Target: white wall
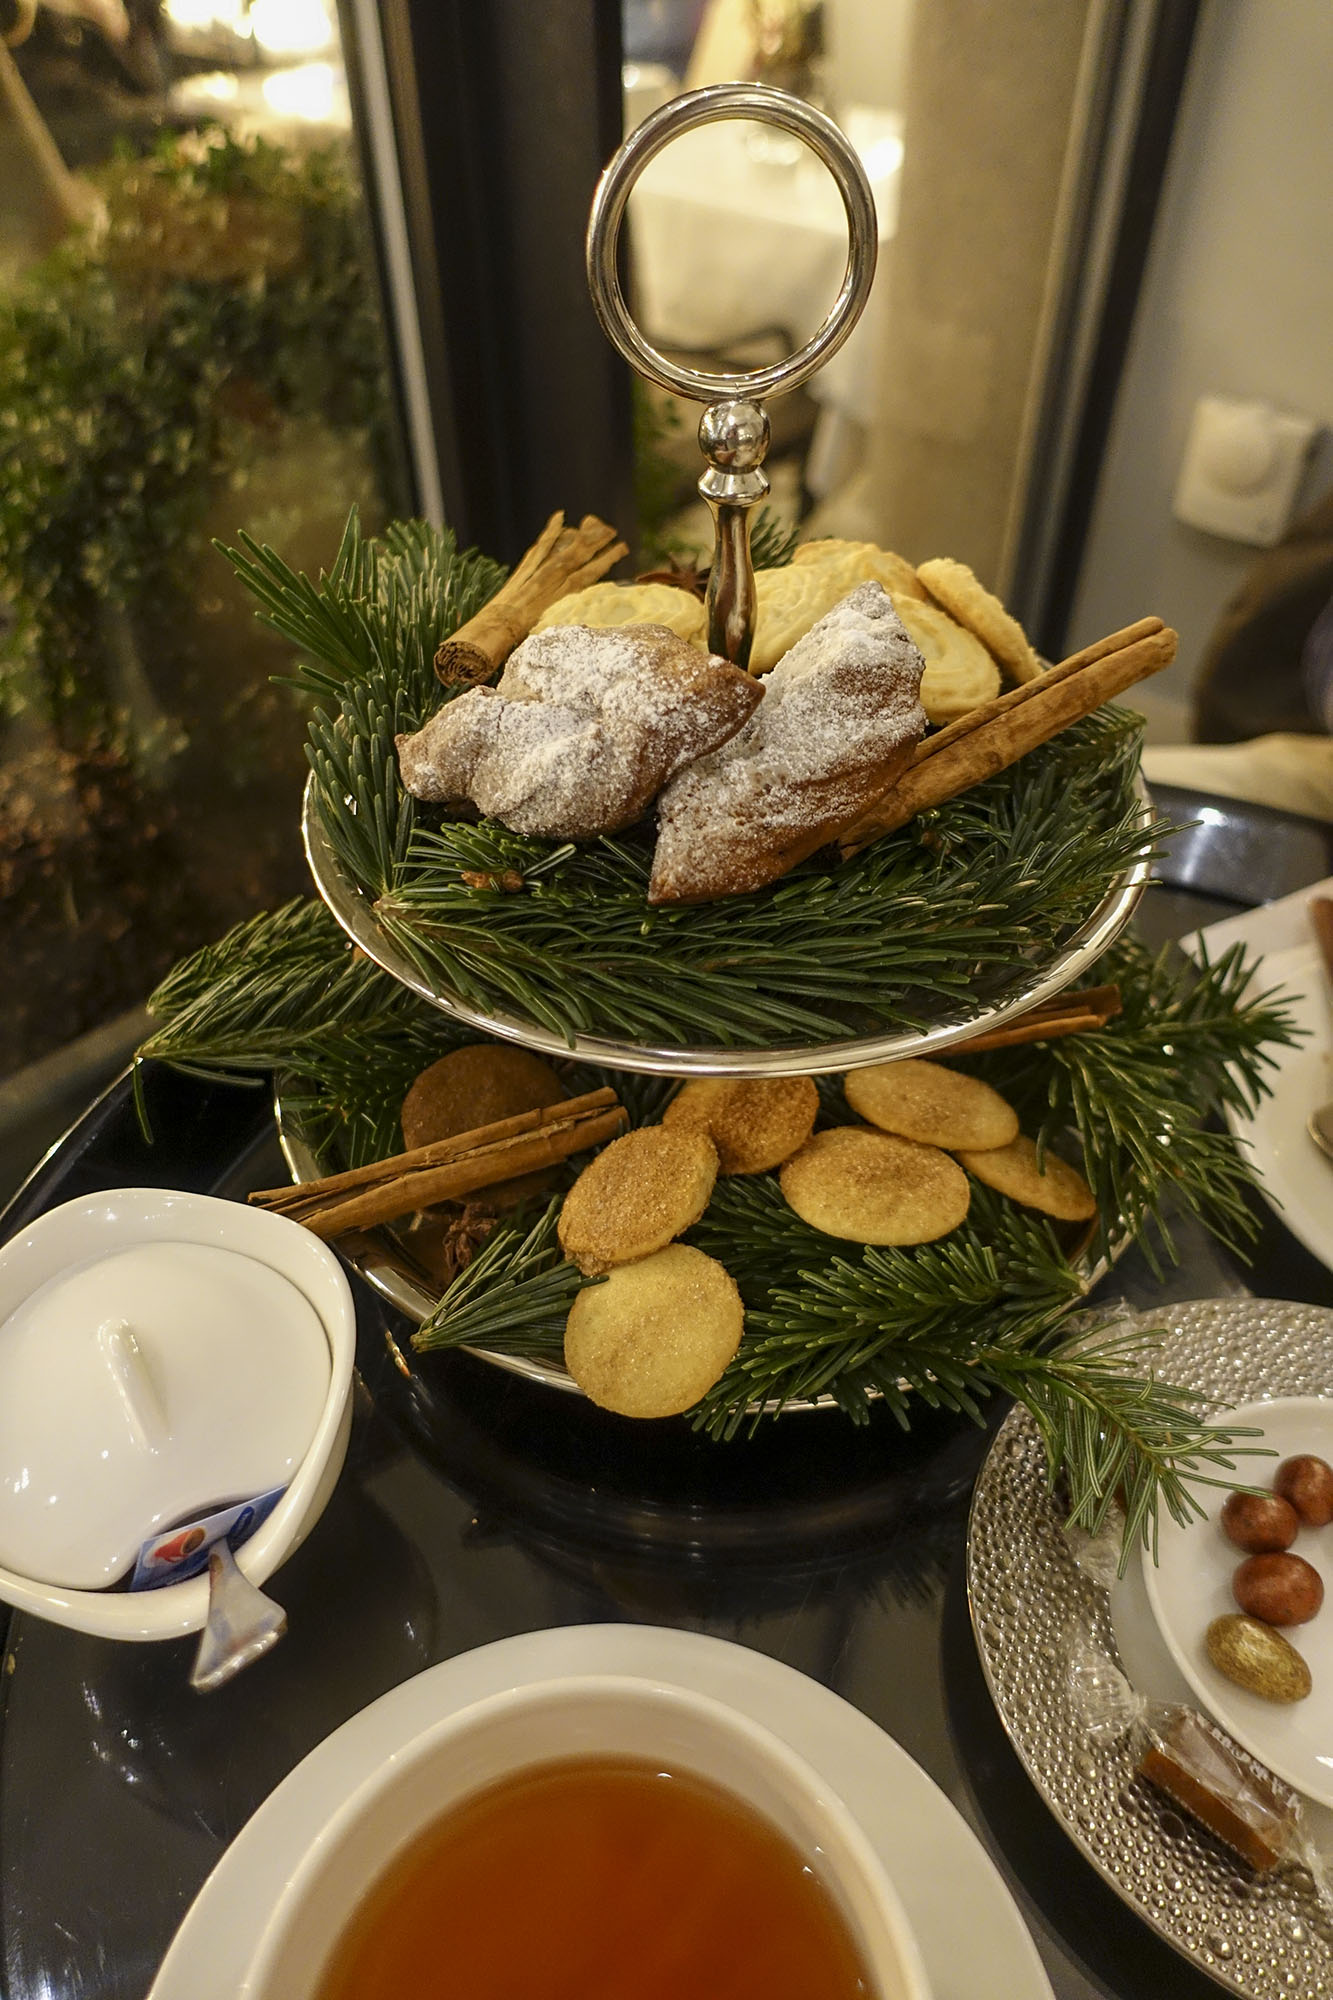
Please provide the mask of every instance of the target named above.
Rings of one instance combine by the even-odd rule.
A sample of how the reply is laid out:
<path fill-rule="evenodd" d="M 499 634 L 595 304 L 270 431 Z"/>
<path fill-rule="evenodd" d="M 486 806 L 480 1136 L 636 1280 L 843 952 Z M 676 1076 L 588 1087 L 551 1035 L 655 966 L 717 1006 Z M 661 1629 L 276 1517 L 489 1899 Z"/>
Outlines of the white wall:
<path fill-rule="evenodd" d="M 835 109 L 850 103 L 867 104 L 898 111 L 902 105 L 907 42 L 914 0 L 825 0 L 824 14 L 828 59 L 828 88 Z"/>
<path fill-rule="evenodd" d="M 1148 612 L 1160 614 L 1182 634 L 1179 661 L 1153 685 L 1155 734 L 1168 738 L 1183 718 L 1195 667 L 1216 617 L 1257 552 L 1174 522 L 1169 507 L 1194 401 L 1207 391 L 1261 397 L 1333 424 L 1333 7 L 1328 0 L 1206 0 L 1126 370 L 1123 378 L 1070 631 L 1071 649 Z M 1301 498 L 1330 483 L 1329 455 L 1318 452 Z"/>

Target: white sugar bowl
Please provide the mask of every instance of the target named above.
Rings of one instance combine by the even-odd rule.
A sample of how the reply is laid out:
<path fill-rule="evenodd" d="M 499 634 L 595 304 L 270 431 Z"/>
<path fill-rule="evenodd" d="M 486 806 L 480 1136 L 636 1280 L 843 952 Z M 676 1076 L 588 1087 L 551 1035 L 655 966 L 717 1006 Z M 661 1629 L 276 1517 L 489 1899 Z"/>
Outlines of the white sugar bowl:
<path fill-rule="evenodd" d="M 0 1600 L 75 1629 L 130 1641 L 178 1637 L 201 1629 L 208 1611 L 207 1575 L 135 1591 L 106 1587 L 129 1572 L 140 1543 L 178 1521 L 281 1487 L 281 1497 L 236 1554 L 242 1572 L 260 1586 L 299 1544 L 325 1506 L 343 1464 L 350 1427 L 356 1313 L 343 1267 L 324 1243 L 285 1217 L 213 1197 L 163 1189 L 128 1189 L 85 1196 L 49 1212 L 0 1248 Z"/>

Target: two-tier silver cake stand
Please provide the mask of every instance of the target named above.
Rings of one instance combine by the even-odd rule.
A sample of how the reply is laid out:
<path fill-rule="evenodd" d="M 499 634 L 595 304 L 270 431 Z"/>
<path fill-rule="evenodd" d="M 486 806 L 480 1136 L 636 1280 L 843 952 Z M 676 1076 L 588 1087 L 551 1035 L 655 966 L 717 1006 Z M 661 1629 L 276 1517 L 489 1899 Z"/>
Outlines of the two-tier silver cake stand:
<path fill-rule="evenodd" d="M 755 584 L 750 552 L 750 512 L 770 489 L 764 466 L 770 426 L 761 398 L 799 388 L 847 341 L 866 302 L 876 269 L 877 229 L 873 197 L 861 160 L 833 121 L 813 106 L 767 86 L 729 83 L 688 93 L 651 115 L 626 138 L 597 185 L 587 233 L 587 274 L 595 310 L 610 340 L 639 374 L 662 389 L 704 404 L 698 435 L 707 464 L 698 486 L 714 517 L 716 534 L 706 600 L 710 649 L 742 666 L 748 661 L 755 616 Z M 629 312 L 617 268 L 617 245 L 631 190 L 646 165 L 676 137 L 701 125 L 734 117 L 767 123 L 802 140 L 833 175 L 846 212 L 849 242 L 846 270 L 836 298 L 818 331 L 787 359 L 739 374 L 711 373 L 670 361 L 646 340 Z M 520 1015 L 480 1008 L 426 977 L 379 921 L 373 904 L 342 866 L 323 827 L 312 786 L 307 786 L 303 818 L 305 850 L 320 894 L 347 934 L 375 963 L 434 1007 L 483 1033 L 553 1056 L 608 1068 L 685 1077 L 701 1075 L 744 1077 L 833 1073 L 904 1057 L 937 1052 L 1025 1011 L 1069 986 L 1108 948 L 1130 918 L 1150 874 L 1148 846 L 1060 948 L 1040 963 L 1027 963 L 1000 998 L 974 996 L 939 1005 L 925 1024 L 831 1041 L 762 1048 L 658 1045 L 591 1034 L 560 1035 Z M 365 1275 L 394 1305 L 420 1320 L 437 1302 L 415 1279 L 391 1264 L 376 1264 Z M 288 1161 L 298 1180 L 321 1171 L 294 1118 L 279 1117 Z M 487 1359 L 557 1388 L 574 1390 L 562 1368 L 492 1353 Z"/>

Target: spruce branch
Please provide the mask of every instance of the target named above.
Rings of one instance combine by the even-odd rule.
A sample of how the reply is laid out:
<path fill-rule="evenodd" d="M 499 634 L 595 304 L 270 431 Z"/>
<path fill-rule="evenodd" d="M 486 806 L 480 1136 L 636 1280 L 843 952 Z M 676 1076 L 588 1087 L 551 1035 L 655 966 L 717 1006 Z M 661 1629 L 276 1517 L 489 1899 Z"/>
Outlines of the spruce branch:
<path fill-rule="evenodd" d="M 483 1248 L 445 1290 L 435 1311 L 412 1336 L 412 1346 L 419 1352 L 458 1346 L 560 1361 L 565 1323 L 575 1295 L 587 1285 L 605 1281 L 586 1277 L 564 1257 L 555 1235 L 561 1202 L 557 1197 L 526 1230 L 518 1223 L 500 1225 Z"/>

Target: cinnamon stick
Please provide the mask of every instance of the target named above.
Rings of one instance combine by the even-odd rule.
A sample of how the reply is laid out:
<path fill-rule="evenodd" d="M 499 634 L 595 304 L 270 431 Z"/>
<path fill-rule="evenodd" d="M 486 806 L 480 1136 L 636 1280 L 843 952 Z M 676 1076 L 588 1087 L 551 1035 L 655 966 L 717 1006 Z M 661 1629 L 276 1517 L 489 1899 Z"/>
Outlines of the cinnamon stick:
<path fill-rule="evenodd" d="M 524 1112 L 396 1154 L 385 1159 L 314 1180 L 250 1193 L 249 1200 L 254 1204 L 285 1213 L 358 1190 L 383 1184 L 419 1169 L 447 1164 L 479 1149 L 554 1124 L 565 1124 L 618 1105 L 614 1089 L 605 1087 L 561 1101 L 549 1107 Z"/>
<path fill-rule="evenodd" d="M 563 512 L 557 510 L 496 595 L 482 609 L 439 646 L 434 661 L 436 673 L 446 685 L 479 683 L 488 679 L 529 632 L 540 615 L 559 598 L 598 580 L 629 551 L 614 529 L 590 514 L 575 528 L 565 528 Z"/>
<path fill-rule="evenodd" d="M 1120 988 L 1113 984 L 1059 994 L 994 1029 L 984 1031 L 953 1045 L 955 1052 L 969 1054 L 1057 1038 L 1102 1027 L 1121 1010 Z"/>
<path fill-rule="evenodd" d="M 913 761 L 918 763 L 938 753 L 996 717 L 1010 712 L 1038 693 L 1049 689 L 1072 674 L 1164 629 L 1164 621 L 1156 617 L 1148 617 L 1103 638 L 1011 690 L 970 710 L 917 744 Z"/>
<path fill-rule="evenodd" d="M 326 1241 L 351 1231 L 369 1228 L 441 1202 L 454 1200 L 513 1177 L 541 1170 L 620 1135 L 627 1127 L 626 1113 L 618 1106 L 608 1111 L 572 1121 L 565 1120 L 477 1149 L 443 1165 L 410 1171 L 380 1184 L 335 1197 L 312 1210 L 290 1217 Z"/>
<path fill-rule="evenodd" d="M 1016 762 L 1023 755 L 1140 680 L 1164 669 L 1175 656 L 1177 634 L 1166 627 L 1081 666 L 1052 682 L 1050 674 L 1017 690 L 1025 698 L 911 767 L 876 804 L 838 838 L 845 859 L 877 836 L 898 829 L 919 813 L 934 808 Z"/>

